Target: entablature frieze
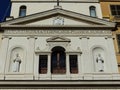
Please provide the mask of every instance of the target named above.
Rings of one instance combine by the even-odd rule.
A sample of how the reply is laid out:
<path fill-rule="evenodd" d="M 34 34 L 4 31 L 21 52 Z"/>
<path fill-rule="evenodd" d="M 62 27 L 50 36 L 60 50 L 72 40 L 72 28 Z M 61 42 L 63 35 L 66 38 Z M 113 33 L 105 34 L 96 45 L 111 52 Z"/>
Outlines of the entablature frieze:
<path fill-rule="evenodd" d="M 53 36 L 57 35 L 72 36 L 112 36 L 112 31 L 110 30 L 5 30 L 3 36 Z"/>

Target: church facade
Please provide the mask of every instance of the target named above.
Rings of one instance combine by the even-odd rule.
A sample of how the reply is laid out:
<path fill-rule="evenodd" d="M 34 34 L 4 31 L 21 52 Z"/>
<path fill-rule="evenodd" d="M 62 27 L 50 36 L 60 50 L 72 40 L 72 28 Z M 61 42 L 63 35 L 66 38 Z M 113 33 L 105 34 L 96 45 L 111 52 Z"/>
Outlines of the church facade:
<path fill-rule="evenodd" d="M 6 89 L 59 89 L 102 89 L 107 88 L 107 89 L 111 88 L 115 89 L 119 88 L 119 84 L 120 76 L 118 70 L 117 63 L 113 41 L 112 32 L 116 30 L 116 24 L 102 19 L 101 11 L 99 1 L 93 0 L 82 0 L 72 1 L 70 0 L 58 1 L 56 6 L 56 1 L 48 0 L 11 0 L 12 4 L 11 11 L 11 15 L 12 17 L 8 19 L 4 22 L 0 23 L 0 29 L 2 32 L 2 37 L 0 55 L 0 61 L 3 63 L 0 63 L 0 87 Z"/>

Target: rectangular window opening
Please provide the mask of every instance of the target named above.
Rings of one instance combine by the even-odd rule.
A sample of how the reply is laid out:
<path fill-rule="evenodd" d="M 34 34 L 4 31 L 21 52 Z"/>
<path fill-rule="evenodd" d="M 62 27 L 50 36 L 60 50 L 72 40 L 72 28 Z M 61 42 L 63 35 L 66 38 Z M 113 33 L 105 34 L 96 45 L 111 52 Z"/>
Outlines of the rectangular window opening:
<path fill-rule="evenodd" d="M 119 53 L 120 53 L 120 34 L 117 34 L 117 40 Z"/>
<path fill-rule="evenodd" d="M 118 68 L 120 74 L 120 63 L 118 63 Z"/>
<path fill-rule="evenodd" d="M 120 5 L 110 5 L 111 13 L 112 15 L 116 17 L 120 17 Z"/>
<path fill-rule="evenodd" d="M 71 55 L 69 56 L 70 64 L 70 73 L 77 74 L 78 72 L 78 59 L 77 55 Z"/>
<path fill-rule="evenodd" d="M 47 69 L 48 57 L 47 55 L 39 55 L 39 74 L 46 74 L 47 73 Z"/>

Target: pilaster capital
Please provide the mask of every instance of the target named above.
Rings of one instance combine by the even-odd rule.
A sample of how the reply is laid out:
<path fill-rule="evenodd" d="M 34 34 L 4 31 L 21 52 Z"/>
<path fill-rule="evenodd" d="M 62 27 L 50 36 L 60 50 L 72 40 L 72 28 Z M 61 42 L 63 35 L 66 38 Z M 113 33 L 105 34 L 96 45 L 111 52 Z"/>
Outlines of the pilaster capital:
<path fill-rule="evenodd" d="M 110 36 L 105 36 L 105 39 L 111 38 L 114 39 L 116 37 Z"/>
<path fill-rule="evenodd" d="M 78 38 L 80 39 L 85 38 L 90 39 L 90 37 L 88 36 L 82 36 Z"/>
<path fill-rule="evenodd" d="M 32 38 L 37 39 L 37 36 L 27 36 L 27 40 L 28 39 Z"/>
<path fill-rule="evenodd" d="M 12 39 L 12 36 L 2 36 L 2 39 L 9 38 L 7 39 Z"/>

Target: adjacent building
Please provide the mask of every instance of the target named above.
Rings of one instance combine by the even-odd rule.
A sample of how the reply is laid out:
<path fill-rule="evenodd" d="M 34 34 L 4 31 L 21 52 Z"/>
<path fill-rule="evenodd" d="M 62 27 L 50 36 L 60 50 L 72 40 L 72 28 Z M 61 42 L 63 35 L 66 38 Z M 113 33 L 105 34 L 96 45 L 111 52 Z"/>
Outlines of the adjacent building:
<path fill-rule="evenodd" d="M 117 26 L 116 31 L 113 32 L 113 38 L 115 38 L 114 41 L 116 55 L 118 64 L 119 72 L 120 70 L 120 1 L 118 0 L 100 0 L 101 7 L 102 13 L 103 18 L 110 21 L 117 23 Z"/>

